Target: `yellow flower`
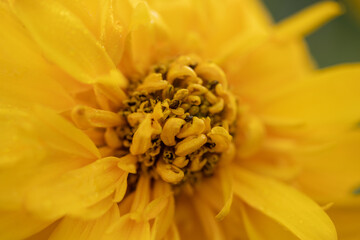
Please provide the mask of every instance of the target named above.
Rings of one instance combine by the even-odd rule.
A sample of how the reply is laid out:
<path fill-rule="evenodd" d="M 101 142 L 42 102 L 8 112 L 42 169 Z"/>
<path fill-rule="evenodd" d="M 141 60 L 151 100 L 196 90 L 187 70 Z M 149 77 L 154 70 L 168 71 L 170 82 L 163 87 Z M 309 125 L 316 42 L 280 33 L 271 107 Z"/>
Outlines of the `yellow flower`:
<path fill-rule="evenodd" d="M 357 124 L 360 118 L 360 64 L 348 64 L 316 71 L 302 38 L 343 11 L 335 2 L 322 2 L 276 25 L 272 24 L 261 4 L 254 0 L 199 1 L 187 0 L 137 0 L 11 0 L 0 2 L 0 130 L 0 214 L 0 239 L 184 239 L 279 239 L 326 240 L 339 239 L 356 239 L 358 234 L 360 197 L 355 193 L 360 184 L 359 140 L 360 134 Z"/>

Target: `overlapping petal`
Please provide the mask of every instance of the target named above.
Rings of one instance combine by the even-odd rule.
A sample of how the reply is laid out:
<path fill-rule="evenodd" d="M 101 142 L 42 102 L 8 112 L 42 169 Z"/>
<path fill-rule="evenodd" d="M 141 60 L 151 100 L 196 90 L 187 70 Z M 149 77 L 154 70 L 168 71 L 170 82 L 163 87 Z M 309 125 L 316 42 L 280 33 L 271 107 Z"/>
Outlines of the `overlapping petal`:
<path fill-rule="evenodd" d="M 28 210 L 45 219 L 53 219 L 64 216 L 64 215 L 83 208 L 89 207 L 99 202 L 115 192 L 118 182 L 124 183 L 121 180 L 122 176 L 127 176 L 127 173 L 118 167 L 119 158 L 111 157 L 98 160 L 93 163 L 86 166 L 69 172 L 63 175 L 58 178 L 39 185 L 32 189 L 30 194 L 26 198 L 25 206 Z"/>
<path fill-rule="evenodd" d="M 329 217 L 326 214 L 318 205 L 309 198 L 292 188 L 275 180 L 257 175 L 241 168 L 234 168 L 233 174 L 235 180 L 234 189 L 234 193 L 247 204 L 271 218 L 285 227 L 296 236 L 302 240 L 322 239 L 327 240 L 331 239 L 336 240 L 337 236 L 335 228 Z"/>
<path fill-rule="evenodd" d="M 30 187 L 53 179 L 66 172 L 80 167 L 93 161 L 99 156 L 98 150 L 88 137 L 82 132 L 60 117 L 55 112 L 43 108 L 39 108 L 32 109 L 32 112 L 13 109 L 0 109 L 0 127 L 2 132 L 0 141 L 3 147 L 1 151 L 0 166 L 0 193 L 0 209 L 19 209 L 22 205 L 26 193 L 29 193 Z"/>
<path fill-rule="evenodd" d="M 360 169 L 360 163 L 359 159 L 360 153 L 359 145 L 360 139 L 360 132 L 358 129 L 354 129 L 354 131 L 346 135 L 339 138 L 337 142 L 318 150 L 307 153 L 296 155 L 296 158 L 303 167 L 298 179 L 300 187 L 303 191 L 314 199 L 324 204 L 331 202 L 334 202 L 334 207 L 341 206 L 360 206 L 360 196 L 354 192 L 360 185 L 360 177 L 359 173 Z"/>
<path fill-rule="evenodd" d="M 23 239 L 39 231 L 49 225 L 52 222 L 37 218 L 26 212 L 21 210 L 19 211 L 0 211 L 0 238 L 3 239 L 14 240 Z M 21 222 L 21 227 L 18 226 Z"/>
<path fill-rule="evenodd" d="M 11 0 L 10 4 L 19 21 L 11 13 L 7 4 L 0 2 L 1 27 L 11 34 L 0 34 L 0 64 L 5 67 L 0 70 L 0 106 L 16 106 L 27 110 L 13 110 L 6 108 L 0 110 L 0 143 L 4 146 L 0 152 L 0 238 L 13 239 L 28 237 L 62 217 L 49 239 L 138 239 L 151 240 L 188 238 L 225 239 L 244 235 L 243 227 L 250 239 L 276 238 L 310 240 L 336 240 L 336 232 L 331 220 L 319 206 L 296 190 L 268 177 L 288 181 L 293 180 L 300 171 L 298 165 L 305 165 L 298 182 L 302 190 L 321 202 L 333 201 L 343 207 L 357 205 L 360 199 L 349 191 L 360 185 L 357 162 L 359 134 L 355 133 L 318 153 L 294 151 L 297 136 L 336 136 L 340 132 L 353 130 L 360 119 L 359 65 L 342 66 L 313 73 L 313 64 L 301 39 L 316 27 L 341 12 L 339 5 L 332 2 L 322 3 L 293 17 L 274 27 L 258 1 L 246 0 L 242 1 L 228 0 L 222 2 L 181 0 L 175 1 L 56 0 L 52 1 Z M 126 192 L 128 172 L 136 173 L 136 166 L 120 158 L 110 157 L 99 159 L 100 153 L 91 140 L 82 132 L 47 108 L 32 106 L 38 104 L 62 111 L 72 108 L 81 96 L 77 95 L 75 101 L 72 94 L 81 92 L 83 99 L 91 97 L 86 104 L 110 110 L 113 106 L 105 98 L 121 106 L 125 94 L 121 89 L 127 82 L 122 73 L 137 78 L 155 62 L 189 52 L 213 59 L 222 66 L 242 100 L 249 104 L 255 103 L 252 111 L 260 117 L 242 133 L 250 139 L 245 147 L 252 146 L 248 152 L 240 148 L 240 158 L 263 159 L 252 164 L 241 164 L 269 177 L 261 176 L 236 166 L 228 168 L 221 166 L 218 179 L 211 181 L 198 192 L 188 186 L 184 191 L 187 195 L 175 199 L 170 186 L 144 175 L 139 178 L 134 193 Z M 263 164 L 279 152 L 297 159 L 295 168 L 279 169 L 277 164 Z M 336 219 L 335 224 L 341 226 L 342 215 L 335 209 L 329 213 Z M 232 202 L 236 203 L 235 210 L 223 224 L 216 222 L 228 216 Z M 239 224 L 239 231 L 225 227 L 227 222 Z M 339 168 L 343 173 L 341 182 L 334 178 Z M 16 231 L 16 222 L 23 222 L 22 231 Z M 337 160 L 347 158 L 342 168 Z M 265 139 L 267 131 L 275 136 Z M 341 236 L 348 237 L 353 235 L 344 232 Z M 175 206 L 178 211 L 174 222 Z M 291 127 L 300 122 L 300 127 Z"/>
<path fill-rule="evenodd" d="M 302 81 L 294 83 L 287 87 L 274 90 L 271 97 L 263 99 L 264 103 L 259 111 L 262 116 L 287 120 L 292 119 L 304 122 L 306 134 L 314 138 L 319 137 L 329 137 L 351 129 L 360 120 L 360 109 L 357 107 L 360 102 L 360 96 L 358 93 L 360 89 L 360 81 L 358 81 L 360 74 L 360 66 L 357 64 L 352 64 L 328 68 L 317 72 Z"/>
<path fill-rule="evenodd" d="M 59 224 L 55 229 L 49 238 L 49 240 L 61 240 L 65 239 L 72 240 L 97 240 L 101 239 L 104 234 L 109 226 L 120 217 L 118 206 L 114 203 L 113 206 L 104 214 L 98 218 L 93 220 L 84 220 L 75 218 L 67 217 L 63 218 Z"/>
<path fill-rule="evenodd" d="M 59 82 L 67 77 L 50 64 L 42 57 L 41 52 L 29 35 L 25 32 L 21 23 L 16 18 L 10 10 L 9 6 L 5 3 L 1 1 L 0 6 L 1 17 L 0 26 L 2 30 L 0 34 L 0 62 L 1 66 L 0 73 L 0 106 L 11 105 L 17 107 L 27 107 L 33 104 L 41 104 L 57 110 L 65 110 L 70 108 L 74 105 L 74 101 Z"/>
<path fill-rule="evenodd" d="M 79 18 L 58 1 L 39 1 L 15 0 L 10 2 L 17 16 L 27 28 L 32 37 L 43 51 L 47 58 L 54 62 L 68 73 L 81 82 L 88 83 L 105 82 L 115 87 L 126 84 L 124 77 L 116 69 L 114 64 L 104 49 Z"/>

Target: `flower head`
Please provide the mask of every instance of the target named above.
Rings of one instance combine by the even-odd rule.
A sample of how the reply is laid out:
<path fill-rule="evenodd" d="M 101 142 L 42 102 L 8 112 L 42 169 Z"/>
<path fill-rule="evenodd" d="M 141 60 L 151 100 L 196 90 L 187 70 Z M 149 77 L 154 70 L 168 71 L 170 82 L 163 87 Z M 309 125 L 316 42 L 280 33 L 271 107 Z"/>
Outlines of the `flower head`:
<path fill-rule="evenodd" d="M 316 70 L 301 39 L 319 26 L 342 12 L 340 6 L 334 2 L 320 3 L 276 25 L 272 24 L 260 3 L 254 0 L 200 1 L 183 0 L 169 1 L 96 0 L 86 1 L 50 0 L 12 0 L 0 2 L 1 49 L 0 120 L 2 150 L 0 161 L 0 238 L 7 239 L 102 239 L 288 239 L 338 239 L 335 227 L 326 210 L 335 222 L 341 236 L 347 236 L 339 221 L 342 212 L 360 203 L 355 193 L 360 183 L 357 145 L 360 137 L 356 124 L 359 120 L 360 66 L 356 64 L 339 66 L 323 70 Z"/>

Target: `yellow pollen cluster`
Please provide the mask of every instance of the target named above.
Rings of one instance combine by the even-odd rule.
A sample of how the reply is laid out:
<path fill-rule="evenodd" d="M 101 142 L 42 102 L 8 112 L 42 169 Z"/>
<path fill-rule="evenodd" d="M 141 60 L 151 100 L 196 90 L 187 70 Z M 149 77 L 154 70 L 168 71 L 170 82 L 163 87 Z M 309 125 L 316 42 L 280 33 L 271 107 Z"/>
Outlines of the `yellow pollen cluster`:
<path fill-rule="evenodd" d="M 237 113 L 236 101 L 233 95 L 227 90 L 227 82 L 224 72 L 214 63 L 202 61 L 198 58 L 193 56 L 182 56 L 167 63 L 154 66 L 149 72 L 145 78 L 132 82 L 126 90 L 127 97 L 119 111 L 113 112 L 82 107 L 73 110 L 72 116 L 75 123 L 80 127 L 93 126 L 97 128 L 106 128 L 104 135 L 106 146 L 101 148 L 104 154 L 131 159 L 135 156 L 137 163 L 137 172 L 129 175 L 128 182 L 129 186 L 135 183 L 141 174 L 148 174 L 156 179 L 161 179 L 171 184 L 194 183 L 204 176 L 211 176 L 214 172 L 214 168 L 223 158 L 227 158 L 234 150 L 232 141 L 235 130 L 235 121 Z"/>

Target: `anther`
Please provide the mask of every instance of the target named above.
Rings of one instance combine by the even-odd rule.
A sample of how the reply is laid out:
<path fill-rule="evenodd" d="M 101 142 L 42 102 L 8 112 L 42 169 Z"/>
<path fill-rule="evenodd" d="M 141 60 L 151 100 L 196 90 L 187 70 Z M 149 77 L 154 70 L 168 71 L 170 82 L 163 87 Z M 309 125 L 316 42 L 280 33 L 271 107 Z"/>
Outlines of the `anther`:
<path fill-rule="evenodd" d="M 163 141 L 165 145 L 169 146 L 173 146 L 177 144 L 176 143 L 175 136 L 179 133 L 181 128 L 184 123 L 185 125 L 185 120 L 178 118 L 172 118 L 168 120 L 167 120 L 164 126 L 160 136 L 161 140 Z"/>
<path fill-rule="evenodd" d="M 185 157 L 179 157 L 175 158 L 175 159 L 172 164 L 180 168 L 184 168 L 189 162 L 189 161 L 190 160 Z"/>
<path fill-rule="evenodd" d="M 184 173 L 181 169 L 176 166 L 169 164 L 164 163 L 166 162 L 160 161 L 159 161 L 156 166 L 156 170 L 157 172 L 163 180 L 170 183 L 175 184 L 179 183 L 184 177 Z"/>
<path fill-rule="evenodd" d="M 177 91 L 174 96 L 174 100 L 182 100 L 186 98 L 189 94 L 189 90 L 187 89 L 181 89 Z"/>
<path fill-rule="evenodd" d="M 221 112 L 224 108 L 224 100 L 221 98 L 219 98 L 219 101 L 215 104 L 212 106 L 208 108 L 208 111 L 213 114 L 215 114 Z"/>
<path fill-rule="evenodd" d="M 202 78 L 209 81 L 213 81 L 215 80 L 221 83 L 222 84 L 226 87 L 227 87 L 227 83 L 225 74 L 220 67 L 219 67 L 214 63 L 200 63 L 195 69 L 196 74 Z"/>
<path fill-rule="evenodd" d="M 208 135 L 208 137 L 215 143 L 215 147 L 212 150 L 216 152 L 222 152 L 226 151 L 229 147 L 231 143 L 232 139 L 232 136 L 222 127 L 213 127 Z"/>
<path fill-rule="evenodd" d="M 184 79 L 188 77 L 196 77 L 196 75 L 195 71 L 191 68 L 187 66 L 175 64 L 172 66 L 171 66 L 167 74 L 167 79 L 170 84 L 172 84 L 175 79 Z"/>
<path fill-rule="evenodd" d="M 199 117 L 194 117 L 192 123 L 187 123 L 183 126 L 181 130 L 176 136 L 176 137 L 181 138 L 185 138 L 190 136 L 195 135 L 201 134 L 204 130 L 205 128 L 205 124 L 203 120 L 198 118 Z"/>
<path fill-rule="evenodd" d="M 234 131 L 237 108 L 235 99 L 228 90 L 224 72 L 215 63 L 203 62 L 198 58 L 193 56 L 182 56 L 169 63 L 156 66 L 150 72 L 142 81 L 133 81 L 126 92 L 129 96 L 127 100 L 123 99 L 120 107 L 110 101 L 102 104 L 109 109 L 121 109 L 117 114 L 110 115 L 123 122 L 114 126 L 107 121 L 104 125 L 106 129 L 102 142 L 107 145 L 100 150 L 103 155 L 123 156 L 134 156 L 131 167 L 137 171 L 133 180 L 129 179 L 128 183 L 133 186 L 142 173 L 146 173 L 150 178 L 159 178 L 173 185 L 185 186 L 199 182 L 205 176 L 211 176 L 218 163 L 223 161 L 223 155 L 232 156 L 234 149 L 232 141 Z M 84 127 L 93 127 L 93 123 L 88 121 L 88 114 L 84 117 L 74 110 L 73 117 L 75 122 Z"/>
<path fill-rule="evenodd" d="M 208 90 L 207 88 L 199 84 L 190 84 L 187 89 L 188 89 L 191 94 L 194 95 L 200 95 L 205 94 Z"/>
<path fill-rule="evenodd" d="M 201 104 L 201 98 L 199 96 L 191 95 L 188 97 L 188 102 L 193 105 L 196 105 L 197 106 Z"/>
<path fill-rule="evenodd" d="M 147 76 L 142 84 L 138 86 L 137 90 L 142 91 L 146 91 L 149 93 L 155 92 L 156 91 L 165 89 L 168 85 L 168 82 L 163 80 L 162 78 L 162 74 L 158 73 L 151 73 L 151 74 Z"/>
<path fill-rule="evenodd" d="M 191 136 L 186 138 L 177 144 L 175 149 L 175 154 L 179 156 L 185 156 L 197 150 L 205 144 L 207 140 L 207 137 L 203 134 L 201 134 L 197 136 Z"/>

